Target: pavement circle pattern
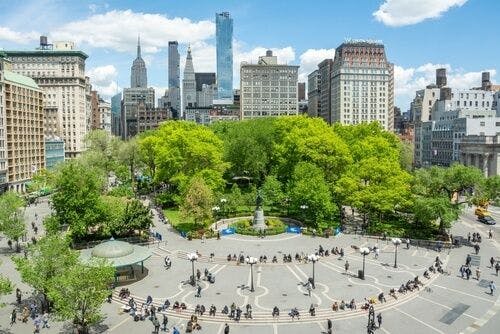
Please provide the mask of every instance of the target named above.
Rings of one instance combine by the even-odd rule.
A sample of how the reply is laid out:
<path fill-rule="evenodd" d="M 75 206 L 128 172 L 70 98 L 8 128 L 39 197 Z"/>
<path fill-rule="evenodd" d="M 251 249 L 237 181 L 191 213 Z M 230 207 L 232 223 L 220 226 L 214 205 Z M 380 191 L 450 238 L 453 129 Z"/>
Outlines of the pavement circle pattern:
<path fill-rule="evenodd" d="M 278 267 L 285 268 L 297 284 L 298 296 L 307 295 L 307 290 L 299 283 L 308 279 L 302 268 L 312 264 L 297 261 L 283 262 L 280 257 L 278 263 L 272 263 L 268 255 L 268 262 L 256 264 L 257 285 L 254 294 L 250 294 L 243 285 L 236 288 L 236 294 L 243 298 L 244 302 L 240 306 L 243 310 L 250 297 L 253 297 L 253 310 L 251 319 L 241 318 L 239 323 L 243 324 L 294 323 L 305 323 L 352 318 L 366 315 L 368 311 L 361 309 L 361 304 L 359 299 L 355 310 L 345 310 L 333 311 L 331 305 L 335 301 L 340 304 L 341 300 L 328 295 L 330 288 L 328 282 L 317 281 L 316 288 L 312 293 L 311 302 L 317 306 L 315 316 L 309 315 L 307 308 L 298 308 L 301 315 L 299 319 L 293 319 L 288 315 L 289 309 L 280 308 L 280 317 L 272 318 L 272 305 L 261 305 L 259 299 L 269 294 L 270 289 L 260 283 L 260 276 L 267 268 Z M 348 284 L 362 290 L 369 286 L 371 293 L 366 292 L 366 298 L 375 297 L 383 291 L 388 302 L 375 304 L 377 311 L 387 310 L 415 299 L 428 286 L 438 277 L 439 273 L 431 274 L 430 279 L 422 278 L 422 272 L 433 263 L 433 258 L 427 258 L 413 269 L 401 262 L 396 270 L 386 263 L 381 264 L 377 259 L 365 258 L 367 264 L 380 267 L 379 271 L 386 272 L 390 274 L 405 274 L 406 279 L 393 284 L 386 284 L 379 281 L 377 277 L 367 274 L 365 280 L 361 280 L 351 271 L 345 272 L 342 260 L 342 266 L 334 263 L 337 256 L 324 256 L 315 265 L 320 266 L 336 275 L 331 280 L 342 279 L 347 280 Z M 194 303 L 186 302 L 186 297 L 194 293 L 194 289 L 190 285 L 186 285 L 181 282 L 177 286 L 178 292 L 168 296 L 153 296 L 153 306 L 160 307 L 167 298 L 173 303 L 178 298 L 187 305 L 187 309 L 180 311 L 169 309 L 160 312 L 172 317 L 183 319 L 189 319 L 194 312 L 195 307 Z M 212 266 L 208 270 L 216 275 L 229 266 L 236 268 L 240 271 L 248 272 L 249 266 L 232 260 L 228 262 L 227 257 L 201 255 L 196 264 Z M 170 250 L 163 247 L 159 247 L 153 251 L 159 261 L 166 256 L 179 261 L 176 265 L 185 267 L 185 273 L 190 273 L 190 268 L 187 256 L 189 252 L 182 250 Z M 219 308 L 214 317 L 207 314 L 198 317 L 199 321 L 214 323 L 226 323 L 231 320 L 228 316 L 220 313 L 221 306 L 220 301 L 207 300 L 200 299 L 198 304 L 204 304 L 207 310 L 212 303 Z M 397 288 L 402 284 L 418 275 L 425 286 L 403 294 L 397 293 L 398 299 L 389 296 L 389 288 Z M 351 261 L 359 261 L 360 257 L 355 249 L 349 248 L 346 252 L 346 257 Z M 113 301 L 121 305 L 127 305 L 128 299 L 122 299 L 118 296 L 120 288 L 116 288 L 113 295 Z M 146 295 L 135 295 L 131 287 L 132 296 L 139 307 L 146 301 Z M 205 281 L 199 281 L 203 293 L 212 286 Z M 272 240 L 260 240 L 262 242 L 274 241 L 280 243 L 294 238 L 285 237 Z M 249 241 L 250 245 L 259 240 L 250 240 L 232 237 L 230 240 L 238 239 L 239 243 Z M 443 259 L 445 266 L 448 257 Z"/>

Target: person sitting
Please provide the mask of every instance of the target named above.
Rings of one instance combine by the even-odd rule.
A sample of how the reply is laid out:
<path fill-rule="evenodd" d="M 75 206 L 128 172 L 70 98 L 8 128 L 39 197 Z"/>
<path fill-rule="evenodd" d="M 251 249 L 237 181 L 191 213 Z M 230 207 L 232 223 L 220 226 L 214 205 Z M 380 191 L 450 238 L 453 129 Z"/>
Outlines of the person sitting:
<path fill-rule="evenodd" d="M 136 304 L 134 299 L 133 297 L 129 299 L 128 304 L 131 309 L 136 310 Z"/>
<path fill-rule="evenodd" d="M 376 304 L 376 301 L 375 296 L 374 298 L 373 296 L 369 298 L 368 301 L 370 304 Z"/>
<path fill-rule="evenodd" d="M 378 295 L 378 299 L 380 303 L 382 303 L 386 302 L 386 299 L 383 292 L 382 292 Z"/>
<path fill-rule="evenodd" d="M 438 255 L 435 260 L 436 267 L 438 265 L 442 265 L 443 264 L 439 257 Z"/>
<path fill-rule="evenodd" d="M 262 254 L 259 258 L 259 263 L 263 263 L 263 257 Z"/>
<path fill-rule="evenodd" d="M 335 301 L 332 305 L 332 311 L 337 312 L 339 310 L 339 306 L 337 301 Z"/>
<path fill-rule="evenodd" d="M 277 263 L 278 262 L 277 259 L 276 254 L 274 257 L 273 255 L 272 263 Z"/>
<path fill-rule="evenodd" d="M 211 316 L 215 316 L 216 314 L 216 309 L 215 305 L 212 304 L 209 310 L 209 315 Z"/>
<path fill-rule="evenodd" d="M 175 301 L 173 305 L 173 309 L 176 310 L 180 308 L 180 305 L 178 301 Z"/>
<path fill-rule="evenodd" d="M 194 314 L 195 313 L 196 315 L 200 314 L 200 306 L 198 303 L 195 308 Z"/>
<path fill-rule="evenodd" d="M 342 300 L 339 307 L 341 311 L 342 310 L 345 310 L 346 304 L 344 300 Z"/>
<path fill-rule="evenodd" d="M 193 322 L 190 320 L 189 320 L 186 325 L 186 333 L 192 333 L 193 329 Z"/>
<path fill-rule="evenodd" d="M 267 257 L 265 254 L 263 257 L 263 262 L 266 263 L 267 261 Z"/>
<path fill-rule="evenodd" d="M 232 260 L 235 261 L 237 261 L 237 257 L 236 254 L 233 254 Z"/>
<path fill-rule="evenodd" d="M 430 279 L 430 275 L 428 270 L 425 270 L 423 274 L 423 275 L 426 279 Z"/>
<path fill-rule="evenodd" d="M 354 298 L 353 298 L 350 303 L 349 306 L 350 309 L 352 310 L 356 310 L 356 304 Z"/>
<path fill-rule="evenodd" d="M 278 307 L 276 306 L 274 306 L 273 309 L 272 314 L 273 318 L 278 317 L 279 317 L 279 312 L 280 312 Z"/>
<path fill-rule="evenodd" d="M 391 288 L 390 290 L 390 294 L 389 292 L 390 296 L 391 296 L 395 299 L 397 300 L 398 299 L 396 294 L 396 290 L 393 288 Z"/>
<path fill-rule="evenodd" d="M 295 260 L 298 261 L 300 260 L 300 256 L 297 252 L 295 255 Z"/>
<path fill-rule="evenodd" d="M 242 265 L 245 261 L 245 257 L 242 255 L 240 255 L 239 260 L 239 261 Z"/>
<path fill-rule="evenodd" d="M 292 318 L 293 321 L 296 316 L 298 320 L 300 315 L 298 310 L 295 306 L 295 308 L 292 308 L 289 314 Z"/>
<path fill-rule="evenodd" d="M 148 294 L 146 301 L 146 305 L 148 306 L 152 304 L 153 300 L 151 296 L 149 295 Z"/>
<path fill-rule="evenodd" d="M 184 302 L 180 304 L 180 309 L 185 310 L 187 309 L 187 307 L 185 303 Z"/>
<path fill-rule="evenodd" d="M 405 294 L 407 289 L 406 288 L 406 287 L 403 283 L 398 290 L 399 293 Z"/>
<path fill-rule="evenodd" d="M 309 312 L 311 316 L 315 316 L 315 309 L 314 304 L 311 304 L 309 310 Z"/>
<path fill-rule="evenodd" d="M 234 302 L 233 302 L 230 307 L 230 313 L 229 317 L 232 318 L 234 318 L 236 309 L 236 306 Z"/>
<path fill-rule="evenodd" d="M 241 318 L 242 311 L 238 306 L 236 309 L 236 315 L 234 319 L 235 321 L 239 322 L 239 321 Z"/>
<path fill-rule="evenodd" d="M 203 316 L 206 311 L 206 309 L 204 305 L 201 305 L 200 308 L 199 312 L 201 317 L 202 316 Z"/>
<path fill-rule="evenodd" d="M 431 273 L 435 273 L 436 272 L 434 266 L 430 266 L 428 269 Z"/>
<path fill-rule="evenodd" d="M 414 280 L 414 282 L 418 289 L 418 285 L 422 285 L 423 287 L 423 283 L 420 281 L 418 276 L 416 276 Z"/>
<path fill-rule="evenodd" d="M 370 306 L 371 305 L 367 302 L 365 302 L 361 307 L 362 310 L 368 310 Z"/>
<path fill-rule="evenodd" d="M 327 249 L 324 254 L 324 256 L 328 257 L 330 254 L 328 249 Z"/>
<path fill-rule="evenodd" d="M 204 277 L 206 278 L 208 276 L 209 272 L 207 268 L 205 268 L 204 271 Z"/>
<path fill-rule="evenodd" d="M 197 316 L 193 314 L 192 316 L 191 314 L 190 320 L 194 323 L 196 323 L 198 321 L 198 317 Z"/>
<path fill-rule="evenodd" d="M 226 305 L 225 305 L 222 310 L 221 313 L 224 314 L 228 314 L 229 312 L 228 306 Z"/>
<path fill-rule="evenodd" d="M 165 266 L 166 269 L 170 269 L 171 265 L 171 261 L 169 257 L 167 256 L 166 256 L 164 261 L 165 265 Z"/>
<path fill-rule="evenodd" d="M 228 254 L 227 259 L 227 261 L 231 261 L 232 259 L 231 254 Z"/>

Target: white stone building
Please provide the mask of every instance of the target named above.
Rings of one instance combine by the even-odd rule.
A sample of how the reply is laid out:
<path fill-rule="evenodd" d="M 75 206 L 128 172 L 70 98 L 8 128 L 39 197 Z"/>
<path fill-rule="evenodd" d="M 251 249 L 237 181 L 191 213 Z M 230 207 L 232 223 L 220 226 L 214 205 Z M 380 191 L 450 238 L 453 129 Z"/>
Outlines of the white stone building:
<path fill-rule="evenodd" d="M 100 125 L 99 123 L 100 128 L 111 134 L 111 104 L 108 102 L 100 98 L 99 101 L 98 107 L 98 111 L 100 119 Z"/>
<path fill-rule="evenodd" d="M 298 70 L 299 66 L 278 64 L 277 57 L 273 55 L 271 50 L 268 50 L 265 56 L 260 56 L 257 64 L 242 63 L 240 67 L 240 84 L 241 96 L 240 100 L 241 108 L 241 119 L 273 116 L 292 115 L 298 115 L 298 100 L 297 96 L 298 76 Z"/>
<path fill-rule="evenodd" d="M 5 51 L 6 56 L 12 63 L 12 71 L 34 79 L 37 85 L 44 91 L 45 136 L 49 137 L 59 136 L 65 141 L 66 157 L 71 158 L 76 156 L 85 150 L 84 139 L 90 128 L 88 123 L 91 112 L 88 82 L 85 76 L 85 62 L 88 56 L 84 52 L 76 50 L 73 42 L 57 42 L 53 45 L 47 43 L 46 37 L 42 36 L 40 46 L 37 50 L 29 51 Z"/>
<path fill-rule="evenodd" d="M 393 64 L 387 60 L 384 45 L 376 41 L 350 40 L 342 44 L 336 49 L 331 76 L 331 122 L 339 122 L 343 124 L 356 124 L 377 121 L 387 130 L 394 130 L 394 81 Z"/>

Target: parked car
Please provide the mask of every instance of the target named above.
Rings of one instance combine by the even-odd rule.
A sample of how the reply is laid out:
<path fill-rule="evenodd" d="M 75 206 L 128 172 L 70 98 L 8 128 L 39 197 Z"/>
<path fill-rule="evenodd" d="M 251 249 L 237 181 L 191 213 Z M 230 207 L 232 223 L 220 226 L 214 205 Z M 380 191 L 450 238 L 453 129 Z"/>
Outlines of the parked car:
<path fill-rule="evenodd" d="M 488 225 L 495 225 L 496 223 L 496 221 L 490 216 L 484 216 L 484 217 L 477 219 L 482 223 Z"/>

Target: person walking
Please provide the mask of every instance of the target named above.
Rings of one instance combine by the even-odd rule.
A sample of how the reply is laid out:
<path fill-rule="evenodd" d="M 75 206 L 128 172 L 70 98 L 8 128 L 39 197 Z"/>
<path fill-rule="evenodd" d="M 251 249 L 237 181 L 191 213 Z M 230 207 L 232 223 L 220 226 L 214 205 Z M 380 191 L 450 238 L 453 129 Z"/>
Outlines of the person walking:
<path fill-rule="evenodd" d="M 375 254 L 375 259 L 378 259 L 380 251 L 380 250 L 379 248 L 375 246 L 374 252 Z"/>
<path fill-rule="evenodd" d="M 493 235 L 493 233 L 491 229 L 489 229 L 488 236 L 489 239 L 492 239 Z"/>
<path fill-rule="evenodd" d="M 333 327 L 331 319 L 328 319 L 327 322 L 327 329 L 331 331 Z"/>
<path fill-rule="evenodd" d="M 479 267 L 477 267 L 476 272 L 476 278 L 479 282 L 481 271 Z"/>
<path fill-rule="evenodd" d="M 179 330 L 175 327 L 173 327 L 173 333 L 171 334 L 180 334 Z"/>
<path fill-rule="evenodd" d="M 159 332 L 160 327 L 160 323 L 156 317 L 154 317 L 152 321 L 154 328 L 154 332 L 152 333 L 158 334 Z"/>
<path fill-rule="evenodd" d="M 198 285 L 197 288 L 197 293 L 195 297 L 201 298 L 201 291 L 202 289 L 200 285 Z"/>
<path fill-rule="evenodd" d="M 381 327 L 382 321 L 382 317 L 381 313 L 378 313 L 377 317 L 378 327 L 379 328 Z"/>
<path fill-rule="evenodd" d="M 498 276 L 498 272 L 500 271 L 500 264 L 498 261 L 495 266 L 496 276 Z"/>
<path fill-rule="evenodd" d="M 46 311 L 43 315 L 41 321 L 42 319 L 42 328 L 48 328 L 46 329 L 50 328 L 49 323 L 49 316 L 47 312 Z"/>
<path fill-rule="evenodd" d="M 494 268 L 495 261 L 494 257 L 491 257 L 490 260 L 490 267 L 493 268 Z"/>
<path fill-rule="evenodd" d="M 346 275 L 349 269 L 349 262 L 346 260 L 344 267 L 345 267 L 345 273 Z"/>
<path fill-rule="evenodd" d="M 490 291 L 490 294 L 493 295 L 495 290 L 496 290 L 496 286 L 494 282 L 495 281 L 490 281 L 489 287 Z"/>
<path fill-rule="evenodd" d="M 162 331 L 166 331 L 165 332 L 167 331 L 168 317 L 166 314 L 163 314 L 162 324 L 163 326 Z"/>
<path fill-rule="evenodd" d="M 16 323 L 17 313 L 16 309 L 14 308 L 12 311 L 11 316 L 11 320 L 10 324 L 11 326 Z"/>
<path fill-rule="evenodd" d="M 310 282 L 307 282 L 306 285 L 307 292 L 309 297 L 311 297 L 311 293 L 312 287 Z"/>
<path fill-rule="evenodd" d="M 224 327 L 224 334 L 228 334 L 230 333 L 230 329 L 228 324 L 226 323 Z"/>

